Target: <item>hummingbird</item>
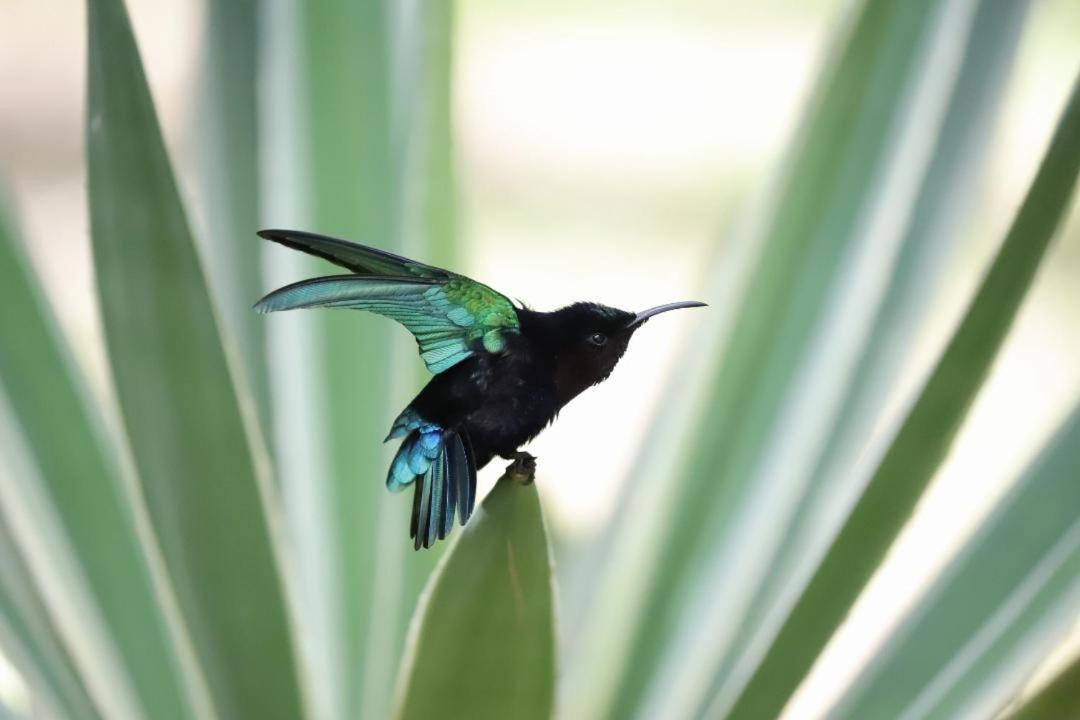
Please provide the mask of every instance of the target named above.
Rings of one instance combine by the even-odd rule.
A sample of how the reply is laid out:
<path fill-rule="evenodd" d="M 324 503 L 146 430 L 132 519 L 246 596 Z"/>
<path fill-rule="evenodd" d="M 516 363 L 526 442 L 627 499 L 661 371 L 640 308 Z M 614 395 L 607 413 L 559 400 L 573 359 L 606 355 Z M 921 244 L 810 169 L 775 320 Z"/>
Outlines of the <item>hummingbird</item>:
<path fill-rule="evenodd" d="M 259 313 L 306 308 L 343 308 L 369 311 L 400 322 L 414 335 L 422 359 L 434 377 L 395 419 L 385 440 L 402 439 L 385 482 L 391 493 L 414 487 L 410 533 L 415 549 L 428 548 L 451 532 L 456 515 L 463 526 L 472 514 L 476 490 L 476 473 L 496 456 L 530 465 L 534 458 L 518 450 L 551 423 L 565 405 L 588 388 L 607 379 L 627 349 L 631 337 L 649 318 L 675 309 L 704 306 L 696 301 L 671 302 L 635 313 L 592 302 L 577 302 L 551 312 L 536 311 L 468 277 L 377 249 L 331 237 L 301 231 L 270 229 L 257 232 L 262 238 L 323 259 L 350 271 L 344 274 L 302 280 L 273 291 L 255 303 Z"/>

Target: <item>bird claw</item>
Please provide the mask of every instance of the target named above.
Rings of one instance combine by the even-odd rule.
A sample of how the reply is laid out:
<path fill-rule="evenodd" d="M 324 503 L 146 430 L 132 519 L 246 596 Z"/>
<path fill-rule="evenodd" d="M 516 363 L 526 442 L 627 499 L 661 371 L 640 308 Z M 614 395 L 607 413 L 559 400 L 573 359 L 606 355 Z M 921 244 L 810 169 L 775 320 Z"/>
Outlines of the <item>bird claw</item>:
<path fill-rule="evenodd" d="M 528 452 L 518 451 L 512 455 L 513 461 L 507 466 L 506 473 L 513 476 L 523 485 L 529 485 L 533 483 L 536 469 L 536 458 Z"/>

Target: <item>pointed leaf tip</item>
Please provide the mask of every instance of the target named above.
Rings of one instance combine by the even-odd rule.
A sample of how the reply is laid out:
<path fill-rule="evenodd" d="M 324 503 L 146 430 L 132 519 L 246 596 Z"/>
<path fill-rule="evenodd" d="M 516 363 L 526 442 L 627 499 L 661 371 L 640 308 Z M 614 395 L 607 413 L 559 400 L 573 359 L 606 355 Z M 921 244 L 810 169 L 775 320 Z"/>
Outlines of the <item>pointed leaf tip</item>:
<path fill-rule="evenodd" d="M 399 694 L 395 717 L 404 720 L 435 717 L 508 717 L 539 720 L 552 717 L 555 669 L 555 645 L 551 559 L 537 491 L 533 483 L 522 484 L 519 471 L 510 466 L 430 578 L 414 616 L 398 682 Z"/>
<path fill-rule="evenodd" d="M 275 525 L 264 509 L 269 497 L 261 448 L 249 441 L 255 434 L 238 398 L 245 388 L 234 385 L 207 284 L 178 192 L 125 6 L 120 0 L 94 0 L 88 7 L 87 114 L 87 184 L 94 265 L 106 344 L 119 406 L 147 511 L 167 574 L 176 593 L 178 614 L 191 637 L 192 654 L 205 675 L 210 701 L 220 717 L 303 717 L 291 626 L 283 592 Z"/>

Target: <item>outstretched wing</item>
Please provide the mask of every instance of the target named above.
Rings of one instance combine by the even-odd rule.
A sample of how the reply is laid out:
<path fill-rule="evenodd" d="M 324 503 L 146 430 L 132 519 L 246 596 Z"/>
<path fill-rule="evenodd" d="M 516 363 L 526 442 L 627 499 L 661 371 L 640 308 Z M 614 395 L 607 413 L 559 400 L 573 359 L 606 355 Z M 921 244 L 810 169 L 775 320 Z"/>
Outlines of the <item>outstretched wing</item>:
<path fill-rule="evenodd" d="M 446 270 L 414 261 L 386 251 L 331 237 L 302 231 L 274 229 L 268 229 L 257 232 L 260 237 L 323 259 L 361 275 L 374 275 L 442 280 L 450 280 L 461 276 Z"/>
<path fill-rule="evenodd" d="M 332 238 L 291 231 L 262 231 L 261 236 L 326 259 L 358 273 L 305 280 L 279 289 L 262 298 L 255 306 L 260 313 L 302 308 L 333 307 L 367 310 L 401 322 L 415 336 L 423 359 L 430 371 L 438 374 L 477 352 L 499 352 L 505 345 L 507 334 L 518 332 L 518 317 L 511 301 L 487 286 L 455 273 L 419 263 L 379 250 Z"/>

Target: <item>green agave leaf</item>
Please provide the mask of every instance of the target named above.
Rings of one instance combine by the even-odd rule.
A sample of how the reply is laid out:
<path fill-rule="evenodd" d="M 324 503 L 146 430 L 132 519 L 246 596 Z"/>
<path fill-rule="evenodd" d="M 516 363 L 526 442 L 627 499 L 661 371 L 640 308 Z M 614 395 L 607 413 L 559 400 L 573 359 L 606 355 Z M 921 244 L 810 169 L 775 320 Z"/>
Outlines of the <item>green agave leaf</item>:
<path fill-rule="evenodd" d="M 1012 713 L 1006 715 L 1012 720 L 1057 720 L 1070 717 L 1080 716 L 1080 656 L 1051 681 Z"/>
<path fill-rule="evenodd" d="M 386 451 L 381 442 L 395 413 L 390 401 L 393 374 L 390 356 L 393 328 L 382 319 L 363 314 L 328 311 L 268 319 L 276 385 L 282 389 L 303 381 L 303 393 L 282 392 L 274 402 L 283 485 L 298 546 L 305 608 L 305 638 L 316 666 L 312 684 L 321 715 L 331 718 L 385 717 L 390 703 L 395 631 L 401 609 L 406 521 L 401 506 L 391 506 L 384 486 Z M 397 170 L 390 147 L 390 21 L 386 3 L 334 1 L 308 4 L 271 3 L 264 71 L 272 86 L 262 153 L 270 172 L 263 224 L 302 227 L 396 250 Z M 334 272 L 328 265 L 270 247 L 275 283 Z"/>
<path fill-rule="evenodd" d="M 272 531 L 266 508 L 273 502 L 251 403 L 234 388 L 206 286 L 162 141 L 127 15 L 120 0 L 89 1 L 87 150 L 90 211 L 95 267 L 113 379 L 150 517 L 217 714 L 221 717 L 297 718 L 303 715 Z"/>
<path fill-rule="evenodd" d="M 905 3 L 871 0 L 863 4 L 842 38 L 835 60 L 818 89 L 775 193 L 760 216 L 763 222 L 737 241 L 743 258 L 723 258 L 738 273 L 719 268 L 710 276 L 712 307 L 734 309 L 730 318 L 720 312 L 699 331 L 664 410 L 660 433 L 640 460 L 604 553 L 605 570 L 580 647 L 568 648 L 567 711 L 572 718 L 677 716 L 690 712 L 709 683 L 711 663 L 679 664 L 681 646 L 671 638 L 705 639 L 719 646 L 737 631 L 773 548 L 782 539 L 787 520 L 775 510 L 794 506 L 814 454 L 840 405 L 848 377 L 841 369 L 857 361 L 861 337 L 870 332 L 872 316 L 842 322 L 850 309 L 868 306 L 859 268 L 892 258 L 902 237 L 900 219 L 915 201 L 914 180 L 931 159 L 922 138 L 935 131 L 959 59 L 945 53 L 927 53 L 941 33 L 955 40 L 964 37 L 964 23 L 940 23 L 943 4 L 929 0 Z M 707 605 L 687 603 L 702 589 L 705 577 Z M 889 217 L 886 197 L 902 210 Z M 671 691 L 672 684 L 687 685 L 692 691 Z M 702 622 L 717 626 L 716 632 L 702 631 Z"/>
<path fill-rule="evenodd" d="M 269 320 L 275 383 L 286 389 L 274 403 L 283 483 L 299 551 L 306 607 L 304 636 L 319 667 L 313 680 L 320 712 L 334 718 L 385 717 L 389 711 L 395 658 L 400 656 L 411 608 L 443 548 L 414 554 L 408 541 L 409 502 L 385 492 L 384 479 L 391 447 L 380 444 L 393 418 L 427 379 L 410 338 L 384 320 L 361 313 L 318 312 Z M 265 223 L 306 227 L 360 241 L 438 263 L 448 262 L 455 238 L 449 156 L 449 67 L 452 3 L 408 5 L 340 0 L 294 7 L 280 2 L 268 3 L 269 52 L 263 58 L 269 92 L 262 155 L 269 171 Z M 274 279 L 282 283 L 332 270 L 323 262 L 299 262 L 273 247 L 269 252 Z"/>
<path fill-rule="evenodd" d="M 263 293 L 261 245 L 253 235 L 259 227 L 259 175 L 256 70 L 259 20 L 257 0 L 214 0 L 207 5 L 204 63 L 195 117 L 199 132 L 199 200 L 204 212 L 204 232 L 197 236 L 226 337 L 237 344 L 243 363 L 243 375 L 255 398 L 262 427 L 269 431 L 269 390 L 263 327 L 250 305 Z"/>
<path fill-rule="evenodd" d="M 4 700 L 0 700 L 0 720 L 23 720 L 23 716 L 17 713 L 9 707 L 8 703 Z"/>
<path fill-rule="evenodd" d="M 345 672 L 359 643 L 355 627 L 342 620 L 343 608 L 336 603 L 342 591 L 337 569 L 341 564 L 336 525 L 329 510 L 324 424 L 326 413 L 319 404 L 323 387 L 318 357 L 313 314 L 291 313 L 270 319 L 264 326 L 268 352 L 267 362 L 272 388 L 272 423 L 278 486 L 282 492 L 287 525 L 296 560 L 293 573 L 285 573 L 291 595 L 298 609 L 296 624 L 305 685 L 309 690 L 314 716 L 331 720 L 345 719 L 348 688 Z M 304 63 L 300 36 L 302 7 L 287 0 L 268 0 L 262 4 L 257 75 L 259 83 L 257 129 L 261 173 L 261 227 L 310 227 L 310 187 L 304 107 L 307 101 L 302 91 Z M 270 247 L 264 250 L 268 286 L 276 287 L 313 273 L 307 258 Z M 362 554 L 367 551 L 359 542 L 354 550 Z"/>
<path fill-rule="evenodd" d="M 956 244 L 957 228 L 970 207 L 976 183 L 972 182 L 985 165 L 987 140 L 1007 84 L 1029 2 L 1009 0 L 983 0 L 978 3 L 968 35 L 962 65 L 950 98 L 950 103 L 934 145 L 931 162 L 921 184 L 895 267 L 876 313 L 871 334 L 866 341 L 829 441 L 822 449 L 813 470 L 817 483 L 851 465 L 851 456 L 866 447 L 874 420 L 881 414 L 887 393 L 881 391 L 897 380 L 898 370 L 908 358 L 905 345 L 913 339 L 913 326 L 921 322 L 933 297 L 930 279 L 941 273 L 943 255 L 950 244 Z M 812 523 L 801 513 L 799 519 Z"/>
<path fill-rule="evenodd" d="M 401 195 L 398 221 L 403 245 L 408 251 L 423 255 L 428 263 L 451 268 L 459 261 L 452 111 L 452 75 L 455 2 L 424 4 L 413 13 L 396 18 L 401 27 L 398 34 L 398 53 L 404 59 L 395 66 L 396 78 L 393 105 L 395 158 L 401 177 Z"/>
<path fill-rule="evenodd" d="M 538 494 L 530 478 L 507 470 L 432 575 L 415 615 L 399 677 L 399 697 L 395 717 L 405 720 L 422 720 L 439 717 L 522 720 L 551 718 L 553 709 L 555 637 L 551 559 Z"/>
<path fill-rule="evenodd" d="M 340 678 L 344 717 L 386 717 L 389 705 L 395 644 L 393 628 L 403 621 L 402 595 L 404 548 L 391 543 L 407 538 L 405 508 L 387 495 L 384 483 L 386 460 L 382 439 L 395 412 L 390 399 L 394 380 L 390 349 L 396 328 L 369 313 L 318 312 L 313 317 L 321 382 L 318 388 L 324 413 L 323 450 L 329 462 L 324 493 L 335 552 L 340 634 Z M 300 28 L 305 49 L 303 87 L 308 137 L 312 228 L 389 249 L 400 249 L 397 232 L 398 182 L 400 174 L 390 147 L 391 80 L 390 3 L 337 1 L 305 4 Z M 317 263 L 318 274 L 329 274 L 326 263 Z"/>
<path fill-rule="evenodd" d="M 400 178 L 397 223 L 402 250 L 406 255 L 423 258 L 429 263 L 448 268 L 459 267 L 458 238 L 451 109 L 452 67 L 455 2 L 421 3 L 409 12 L 397 12 L 395 87 L 393 99 L 393 149 Z M 448 544 L 442 543 L 421 554 L 405 548 L 402 609 L 412 609 Z M 416 351 L 413 339 L 402 336 L 393 347 L 393 364 L 398 367 L 415 366 L 416 372 L 396 373 L 395 403 L 404 403 L 431 379 L 427 370 L 415 362 Z M 399 549 L 407 512 L 402 511 L 400 500 L 391 500 L 383 512 L 393 513 L 400 521 L 393 524 L 388 542 Z M 400 657 L 412 613 L 399 613 L 391 652 Z"/>
<path fill-rule="evenodd" d="M 1038 458 L 898 628 L 833 711 L 831 717 L 862 718 L 873 716 L 943 718 L 993 716 L 1021 687 L 1047 652 L 1051 651 L 1080 613 L 1080 474 L 1080 406 Z"/>
<path fill-rule="evenodd" d="M 385 460 L 380 441 L 393 412 L 388 402 L 390 329 L 383 321 L 359 313 L 291 313 L 266 321 L 275 391 L 274 408 L 276 447 L 292 533 L 297 542 L 301 637 L 309 659 L 313 701 L 321 718 L 385 717 L 389 702 L 386 638 L 394 621 L 402 579 L 398 552 L 386 553 L 380 541 L 392 516 L 379 511 L 385 495 L 381 469 Z M 260 152 L 266 175 L 263 225 L 307 228 L 394 248 L 395 178 L 389 150 L 388 21 L 382 2 L 332 2 L 304 4 L 267 2 L 266 39 L 260 69 L 265 85 Z M 274 286 L 330 271 L 325 264 L 271 246 L 267 252 Z M 374 644 L 383 662 L 371 661 L 380 681 L 370 682 L 364 659 Z M 381 598 L 385 607 L 372 607 Z"/>
<path fill-rule="evenodd" d="M 118 471 L 99 433 L 102 421 L 90 411 L 85 389 L 13 231 L 0 208 L 0 302 L 6 309 L 0 316 L 0 336 L 19 340 L 0 344 L 0 386 L 37 465 L 43 488 L 67 535 L 65 543 L 73 551 L 145 712 L 154 716 L 177 717 L 190 713 L 174 646 L 156 597 L 146 553 L 140 546 L 132 513 L 120 485 Z"/>
<path fill-rule="evenodd" d="M 100 716 L 76 671 L 59 635 L 45 611 L 45 603 L 17 547 L 4 518 L 0 515 L 0 639 L 6 655 L 12 660 L 44 706 L 71 720 L 94 720 Z"/>
<path fill-rule="evenodd" d="M 1080 166 L 1080 84 L 1077 84 L 1033 183 L 1018 214 L 964 318 L 894 438 L 867 487 L 734 707 L 731 717 L 757 718 L 778 714 L 881 561 L 945 455 L 999 348 L 1070 200 Z"/>
<path fill-rule="evenodd" d="M 977 3 L 964 40 L 949 38 L 945 48 L 963 60 L 949 93 L 948 105 L 907 220 L 896 259 L 874 312 L 871 327 L 849 376 L 831 430 L 814 458 L 808 458 L 805 485 L 797 499 L 789 503 L 790 519 L 751 602 L 730 643 L 714 649 L 711 660 L 688 659 L 695 663 L 716 663 L 708 701 L 720 705 L 731 700 L 758 661 L 843 520 L 842 513 L 851 506 L 859 492 L 859 459 L 866 449 L 911 356 L 920 321 L 926 316 L 935 280 L 947 263 L 942 259 L 965 233 L 958 231 L 961 218 L 966 219 L 975 193 L 972 179 L 979 174 L 986 158 L 985 147 L 1011 69 L 1028 3 L 1011 0 L 983 0 Z M 697 644 L 709 646 L 708 637 Z"/>

